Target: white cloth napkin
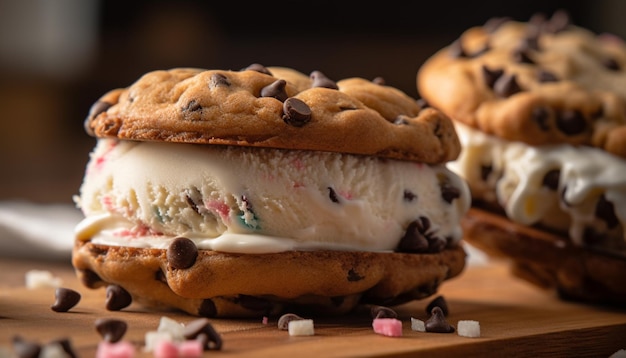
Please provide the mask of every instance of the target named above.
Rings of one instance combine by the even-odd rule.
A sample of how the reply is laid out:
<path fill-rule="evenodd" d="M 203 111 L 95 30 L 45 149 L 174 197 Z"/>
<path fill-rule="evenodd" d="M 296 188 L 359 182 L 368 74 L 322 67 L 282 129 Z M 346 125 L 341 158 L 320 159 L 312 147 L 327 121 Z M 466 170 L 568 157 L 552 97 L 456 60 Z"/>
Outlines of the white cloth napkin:
<path fill-rule="evenodd" d="M 74 227 L 82 220 L 83 216 L 79 209 L 70 204 L 43 204 L 24 201 L 0 201 L 0 257 L 22 258 L 57 261 L 62 260 L 70 260 L 74 237 Z"/>

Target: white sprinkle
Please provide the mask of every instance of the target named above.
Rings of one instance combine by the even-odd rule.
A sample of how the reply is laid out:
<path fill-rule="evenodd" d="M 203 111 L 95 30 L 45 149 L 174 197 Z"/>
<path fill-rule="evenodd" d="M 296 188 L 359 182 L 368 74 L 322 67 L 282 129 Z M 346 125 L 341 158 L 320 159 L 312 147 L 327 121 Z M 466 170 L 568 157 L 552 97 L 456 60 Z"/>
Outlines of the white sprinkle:
<path fill-rule="evenodd" d="M 425 322 L 419 319 L 418 319 L 411 317 L 411 329 L 414 331 L 425 332 Z"/>
<path fill-rule="evenodd" d="M 147 331 L 145 335 L 145 341 L 144 352 L 152 352 L 155 348 L 160 342 L 165 341 L 173 342 L 173 338 L 170 332 Z"/>
<path fill-rule="evenodd" d="M 50 344 L 47 344 L 43 346 L 41 351 L 38 357 L 41 358 L 70 358 L 69 354 L 67 353 L 59 343 L 54 343 Z"/>
<path fill-rule="evenodd" d="M 157 329 L 158 332 L 163 332 L 170 333 L 173 341 L 177 342 L 181 342 L 185 340 L 184 337 L 184 325 L 180 323 L 175 320 L 165 316 L 162 316 L 159 325 Z"/>
<path fill-rule="evenodd" d="M 313 320 L 309 319 L 303 319 L 299 320 L 293 320 L 288 323 L 288 331 L 290 336 L 310 336 L 314 335 L 314 327 Z"/>
<path fill-rule="evenodd" d="M 480 336 L 480 324 L 478 321 L 470 320 L 459 320 L 457 326 L 457 331 L 459 336 L 475 338 Z"/>
<path fill-rule="evenodd" d="M 25 273 L 25 284 L 28 289 L 46 288 L 56 288 L 61 287 L 62 283 L 62 279 L 54 276 L 50 271 L 40 270 L 31 270 Z"/>

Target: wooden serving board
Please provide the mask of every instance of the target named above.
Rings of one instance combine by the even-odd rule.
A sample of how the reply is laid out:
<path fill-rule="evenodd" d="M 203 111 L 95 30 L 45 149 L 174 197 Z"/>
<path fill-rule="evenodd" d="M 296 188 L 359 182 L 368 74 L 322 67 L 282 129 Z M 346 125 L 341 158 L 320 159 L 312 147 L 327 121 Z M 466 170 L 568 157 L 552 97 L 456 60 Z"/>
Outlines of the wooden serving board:
<path fill-rule="evenodd" d="M 295 337 L 277 328 L 277 318 L 270 318 L 266 325 L 261 318 L 244 320 L 212 319 L 213 325 L 223 338 L 223 350 L 205 352 L 206 357 L 240 357 L 244 356 L 265 357 L 368 357 L 372 356 L 415 357 L 510 357 L 521 356 L 608 357 L 621 349 L 626 349 L 626 308 L 604 307 L 562 301 L 551 292 L 544 291 L 511 276 L 506 265 L 500 262 L 493 262 L 483 266 L 470 266 L 458 277 L 444 283 L 438 292 L 446 299 L 449 309 L 448 322 L 456 327 L 458 320 L 475 320 L 480 322 L 481 338 L 465 338 L 456 334 L 426 333 L 411 330 L 410 318 L 428 319 L 425 308 L 434 297 L 395 307 L 403 324 L 403 337 L 388 337 L 374 333 L 369 312 L 365 309 L 345 317 L 314 318 L 315 336 Z M 145 333 L 157 329 L 161 317 L 166 316 L 184 324 L 198 318 L 176 312 L 150 312 L 134 304 L 121 311 L 106 311 L 105 306 L 105 290 L 89 290 L 78 283 L 70 264 L 58 263 L 26 262 L 10 259 L 0 259 L 0 357 L 12 352 L 12 338 L 16 335 L 43 344 L 55 339 L 68 337 L 79 357 L 94 357 L 101 338 L 94 328 L 94 321 L 99 318 L 114 318 L 127 320 L 128 330 L 123 339 L 137 345 L 137 357 L 153 357 L 152 353 L 143 352 Z M 24 284 L 26 271 L 33 269 L 46 270 L 63 279 L 63 286 L 77 290 L 82 296 L 81 301 L 67 313 L 53 312 L 50 307 L 54 302 L 54 288 L 27 289 Z"/>

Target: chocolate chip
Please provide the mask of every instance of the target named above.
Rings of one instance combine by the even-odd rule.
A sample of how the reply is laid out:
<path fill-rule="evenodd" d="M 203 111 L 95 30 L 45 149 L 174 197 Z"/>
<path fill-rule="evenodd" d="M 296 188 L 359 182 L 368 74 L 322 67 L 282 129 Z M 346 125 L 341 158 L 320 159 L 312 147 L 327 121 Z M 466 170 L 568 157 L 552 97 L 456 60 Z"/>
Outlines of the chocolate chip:
<path fill-rule="evenodd" d="M 89 118 L 92 119 L 96 117 L 100 114 L 108 110 L 112 105 L 112 104 L 105 101 L 103 101 L 97 100 L 91 107 L 89 111 Z"/>
<path fill-rule="evenodd" d="M 302 320 L 303 318 L 295 314 L 291 313 L 286 313 L 288 314 L 283 314 L 278 320 L 278 321 L 277 325 L 279 330 L 288 330 L 289 322 L 297 320 Z"/>
<path fill-rule="evenodd" d="M 84 128 L 87 133 L 92 136 L 95 134 L 92 129 L 90 125 L 90 121 L 92 120 L 100 114 L 104 112 L 110 108 L 113 104 L 103 101 L 98 100 L 94 103 L 89 110 L 89 114 L 87 118 L 84 122 Z"/>
<path fill-rule="evenodd" d="M 196 214 L 200 214 L 199 211 L 197 204 L 195 203 L 189 194 L 187 194 L 185 198 L 186 200 L 186 201 L 192 209 Z"/>
<path fill-rule="evenodd" d="M 448 316 L 449 311 L 447 303 L 444 297 L 440 295 L 439 295 L 428 304 L 426 308 L 426 313 L 429 314 L 431 313 L 434 307 L 439 307 L 441 310 L 444 316 Z"/>
<path fill-rule="evenodd" d="M 517 63 L 535 64 L 534 63 L 534 61 L 530 58 L 527 50 L 523 48 L 519 48 L 515 50 L 514 50 L 512 54 L 513 61 Z"/>
<path fill-rule="evenodd" d="M 205 318 L 201 318 L 192 321 L 185 325 L 183 332 L 183 337 L 188 340 L 197 339 L 203 341 L 203 350 L 221 350 L 223 342 L 221 337 L 211 324 L 209 320 Z"/>
<path fill-rule="evenodd" d="M 544 176 L 542 182 L 542 186 L 544 186 L 550 189 L 555 191 L 558 189 L 560 178 L 560 170 L 558 169 L 550 169 Z"/>
<path fill-rule="evenodd" d="M 504 72 L 503 69 L 493 69 L 493 70 L 484 65 L 482 67 L 482 71 L 483 79 L 485 83 L 489 88 L 493 88 L 496 81 L 502 76 Z"/>
<path fill-rule="evenodd" d="M 184 237 L 176 237 L 168 246 L 166 254 L 169 265 L 175 269 L 186 269 L 194 265 L 198 255 L 198 248 L 192 240 Z"/>
<path fill-rule="evenodd" d="M 230 83 L 229 79 L 223 74 L 219 73 L 213 73 L 210 78 L 209 83 L 209 88 L 216 88 L 221 86 L 228 87 L 232 84 Z"/>
<path fill-rule="evenodd" d="M 604 195 L 601 195 L 598 200 L 595 210 L 595 216 L 605 221 L 609 229 L 616 227 L 619 223 L 619 219 L 616 217 L 615 213 L 614 204 L 610 201 L 608 201 Z"/>
<path fill-rule="evenodd" d="M 492 173 L 493 169 L 492 165 L 481 165 L 480 168 L 481 175 L 481 179 L 486 182 L 490 174 Z"/>
<path fill-rule="evenodd" d="M 431 315 L 425 322 L 425 328 L 426 332 L 441 333 L 451 333 L 455 332 L 455 328 L 446 321 L 445 316 L 442 309 L 436 306 L 430 311 Z"/>
<path fill-rule="evenodd" d="M 163 283 L 167 284 L 167 279 L 165 273 L 160 269 L 155 272 L 155 280 Z"/>
<path fill-rule="evenodd" d="M 60 287 L 55 290 L 55 295 L 56 301 L 51 307 L 52 310 L 56 312 L 67 312 L 79 302 L 82 296 L 77 292 L 71 289 L 67 288 Z"/>
<path fill-rule="evenodd" d="M 12 344 L 13 350 L 17 358 L 38 358 L 41 351 L 41 345 L 35 342 L 25 340 L 20 336 L 14 336 L 12 339 Z"/>
<path fill-rule="evenodd" d="M 512 21 L 511 17 L 493 17 L 489 19 L 488 19 L 483 26 L 486 32 L 491 33 L 495 32 L 498 28 L 507 22 Z"/>
<path fill-rule="evenodd" d="M 405 189 L 403 193 L 403 201 L 408 202 L 412 202 L 416 200 L 417 200 L 417 195 L 412 192 L 412 191 Z"/>
<path fill-rule="evenodd" d="M 118 311 L 128 306 L 132 303 L 132 297 L 125 289 L 118 285 L 113 284 L 106 287 L 106 309 L 112 311 Z"/>
<path fill-rule="evenodd" d="M 441 184 L 441 195 L 444 201 L 445 201 L 449 204 L 451 204 L 453 200 L 459 198 L 461 194 L 460 189 L 450 185 L 448 182 L 445 182 Z"/>
<path fill-rule="evenodd" d="M 260 96 L 263 97 L 271 97 L 276 99 L 282 102 L 284 102 L 288 97 L 286 90 L 286 86 L 287 82 L 284 80 L 280 79 L 268 85 L 261 89 Z"/>
<path fill-rule="evenodd" d="M 332 202 L 336 203 L 340 203 L 339 197 L 338 196 L 332 187 L 328 187 L 327 189 L 329 190 L 329 197 Z"/>
<path fill-rule="evenodd" d="M 396 312 L 392 309 L 388 307 L 382 306 L 372 306 L 370 310 L 371 316 L 371 317 L 375 319 L 380 318 L 396 318 L 398 317 L 397 312 Z"/>
<path fill-rule="evenodd" d="M 543 69 L 540 69 L 537 74 L 538 81 L 542 83 L 549 82 L 557 82 L 560 80 L 553 73 Z"/>
<path fill-rule="evenodd" d="M 103 281 L 98 275 L 98 274 L 91 270 L 87 269 L 83 270 L 80 270 L 81 275 L 80 276 L 81 281 L 83 285 L 89 288 L 97 288 Z"/>
<path fill-rule="evenodd" d="M 199 104 L 197 100 L 191 100 L 184 106 L 182 108 L 183 111 L 188 113 L 201 111 L 202 110 L 202 106 Z"/>
<path fill-rule="evenodd" d="M 585 131 L 587 127 L 587 123 L 584 117 L 581 112 L 574 110 L 565 110 L 558 117 L 557 115 L 556 124 L 560 131 L 567 135 L 576 135 L 581 133 Z"/>
<path fill-rule="evenodd" d="M 372 82 L 378 85 L 384 86 L 386 83 L 385 79 L 382 77 L 378 76 L 373 79 Z"/>
<path fill-rule="evenodd" d="M 612 71 L 619 71 L 621 68 L 620 64 L 613 58 L 607 58 L 602 61 L 603 66 L 608 69 Z"/>
<path fill-rule="evenodd" d="M 407 228 L 397 247 L 397 251 L 401 252 L 416 253 L 424 252 L 428 251 L 429 245 L 428 241 L 425 235 L 430 225 L 429 220 L 425 217 L 420 217 L 420 219 L 411 222 Z"/>
<path fill-rule="evenodd" d="M 319 71 L 315 71 L 311 72 L 310 77 L 312 80 L 312 87 L 320 87 L 332 89 L 338 89 L 338 88 L 337 84 L 326 76 L 326 75 Z"/>
<path fill-rule="evenodd" d="M 499 96 L 505 98 L 509 97 L 512 95 L 521 91 L 521 89 L 516 79 L 516 75 L 514 74 L 506 75 L 508 74 L 503 74 L 494 84 L 494 92 Z"/>
<path fill-rule="evenodd" d="M 546 108 L 542 107 L 534 107 L 531 113 L 531 117 L 533 121 L 537 124 L 540 129 L 544 131 L 548 131 L 550 128 L 549 123 L 550 114 L 548 110 Z"/>
<path fill-rule="evenodd" d="M 564 9 L 560 9 L 555 11 L 551 17 L 546 27 L 546 31 L 554 33 L 560 32 L 566 29 L 571 23 L 571 19 L 568 12 Z"/>
<path fill-rule="evenodd" d="M 347 281 L 352 282 L 360 281 L 364 279 L 365 277 L 359 274 L 352 268 L 348 271 L 347 280 Z"/>
<path fill-rule="evenodd" d="M 449 45 L 449 55 L 453 58 L 461 58 L 468 57 L 467 54 L 464 49 L 460 40 L 461 39 L 457 39 Z"/>
<path fill-rule="evenodd" d="M 100 318 L 95 321 L 95 327 L 97 331 L 100 335 L 104 341 L 111 343 L 115 343 L 121 340 L 125 334 L 128 326 L 126 322 L 122 320 L 117 319 L 105 318 Z"/>
<path fill-rule="evenodd" d="M 521 44 L 521 48 L 539 51 L 539 34 L 537 33 L 535 34 L 530 34 L 523 39 Z"/>
<path fill-rule="evenodd" d="M 211 299 L 204 299 L 202 303 L 198 309 L 198 315 L 204 317 L 215 317 L 217 314 L 217 310 L 214 303 Z"/>
<path fill-rule="evenodd" d="M 67 355 L 70 358 L 77 358 L 77 355 L 75 351 L 72 346 L 71 342 L 69 338 L 58 338 L 60 339 L 55 339 L 49 342 L 48 345 L 58 344 L 63 350 Z"/>
<path fill-rule="evenodd" d="M 242 71 L 249 70 L 255 71 L 272 76 L 272 74 L 266 67 L 262 65 L 257 63 L 254 63 L 243 69 L 242 70 Z"/>
<path fill-rule="evenodd" d="M 312 112 L 309 106 L 301 100 L 294 98 L 289 98 L 284 101 L 283 106 L 283 111 L 284 113 L 283 118 L 284 122 L 290 125 L 297 127 L 301 127 L 308 123 L 311 119 Z"/>

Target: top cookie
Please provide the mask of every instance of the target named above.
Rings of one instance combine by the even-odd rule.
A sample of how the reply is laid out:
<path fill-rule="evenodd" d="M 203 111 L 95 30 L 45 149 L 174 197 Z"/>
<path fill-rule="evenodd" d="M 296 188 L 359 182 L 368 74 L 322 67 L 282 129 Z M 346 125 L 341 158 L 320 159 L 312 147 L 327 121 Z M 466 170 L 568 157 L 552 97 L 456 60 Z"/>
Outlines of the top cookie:
<path fill-rule="evenodd" d="M 596 35 L 588 30 L 571 24 L 567 13 L 558 11 L 549 19 L 539 13 L 525 23 L 503 18 L 490 20 L 485 25 L 468 29 L 453 43 L 437 52 L 423 64 L 417 75 L 418 90 L 423 99 L 452 118 L 489 134 L 533 145 L 564 143 L 594 146 L 626 158 L 626 46 L 622 40 L 610 35 Z"/>
<path fill-rule="evenodd" d="M 287 149 L 328 151 L 414 161 L 431 164 L 441 163 L 456 159 L 460 151 L 460 143 L 450 119 L 439 111 L 431 108 L 422 109 L 416 100 L 395 88 L 360 78 L 350 78 L 335 82 L 316 70 L 308 76 L 292 69 L 280 67 L 266 67 L 256 64 L 240 71 L 212 70 L 182 68 L 147 73 L 129 87 L 110 91 L 92 106 L 84 126 L 89 134 L 99 137 L 117 137 L 121 139 L 264 147 Z"/>

